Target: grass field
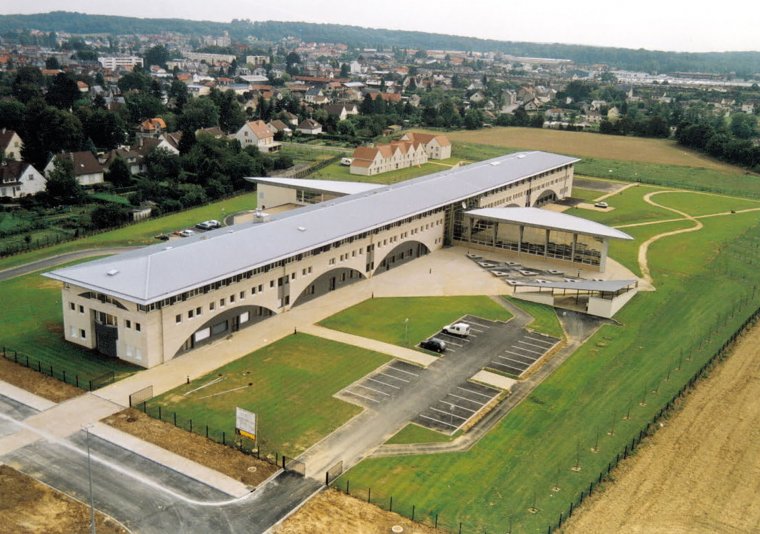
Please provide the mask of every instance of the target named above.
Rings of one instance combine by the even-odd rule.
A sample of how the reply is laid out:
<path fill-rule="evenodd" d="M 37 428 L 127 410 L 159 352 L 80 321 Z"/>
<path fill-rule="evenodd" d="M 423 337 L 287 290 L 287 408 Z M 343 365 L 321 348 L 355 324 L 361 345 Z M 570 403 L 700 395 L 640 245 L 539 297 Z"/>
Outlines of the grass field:
<path fill-rule="evenodd" d="M 408 444 L 427 443 L 448 442 L 459 436 L 459 431 L 452 435 L 448 435 L 411 423 L 407 425 L 386 442 L 388 444 Z"/>
<path fill-rule="evenodd" d="M 545 129 L 504 127 L 469 131 L 446 132 L 445 134 L 454 143 L 483 144 L 493 145 L 510 150 L 541 150 L 569 154 L 585 158 L 627 161 L 718 170 L 723 173 L 742 174 L 741 169 L 706 157 L 696 152 L 683 148 L 674 141 L 633 137 L 624 137 L 581 132 L 569 132 Z"/>
<path fill-rule="evenodd" d="M 418 518 L 440 514 L 440 524 L 455 530 L 461 520 L 466 532 L 503 531 L 511 516 L 514 532 L 545 532 L 558 516 L 623 447 L 759 304 L 760 273 L 755 267 L 760 260 L 760 212 L 705 219 L 703 230 L 662 239 L 650 247 L 649 259 L 657 291 L 638 294 L 616 317 L 622 326 L 606 325 L 473 448 L 464 453 L 367 459 L 344 475 L 351 483 L 352 493 L 362 498 L 371 486 L 373 501 L 385 507 L 391 494 L 394 500 L 394 510 L 409 514 L 415 504 Z M 687 222 L 667 223 L 629 229 L 639 238 L 670 230 Z M 639 211 L 640 203 L 631 200 L 614 216 L 626 221 L 625 210 Z M 643 188 L 628 191 L 643 196 Z M 598 453 L 590 451 L 598 442 Z"/>
<path fill-rule="evenodd" d="M 507 310 L 486 296 L 463 296 L 461 297 L 410 297 L 369 299 L 324 320 L 320 324 L 325 327 L 393 344 L 412 348 L 421 341 L 440 332 L 442 327 L 467 314 L 478 316 L 486 319 L 506 321 L 512 316 Z"/>
<path fill-rule="evenodd" d="M 26 253 L 0 259 L 0 270 L 6 269 L 43 258 L 76 250 L 98 247 L 142 245 L 156 243 L 154 236 L 161 233 L 166 233 L 192 226 L 198 222 L 209 219 L 221 219 L 226 215 L 255 208 L 256 202 L 256 193 L 248 193 L 200 207 L 152 219 L 146 221 L 76 240 Z"/>
<path fill-rule="evenodd" d="M 510 303 L 526 312 L 533 317 L 533 321 L 527 327 L 539 333 L 543 333 L 560 339 L 564 337 L 564 332 L 559 322 L 554 308 L 543 304 L 531 302 L 513 298 L 506 298 Z"/>
<path fill-rule="evenodd" d="M 63 369 L 71 379 L 77 374 L 83 382 L 109 371 L 115 371 L 118 379 L 135 372 L 138 368 L 119 360 L 102 356 L 64 341 L 63 334 L 63 323 L 59 283 L 43 278 L 38 274 L 31 274 L 22 277 L 0 282 L 0 293 L 2 297 L 3 305 L 0 309 L 0 344 L 18 352 L 20 356 L 28 356 L 43 363 L 43 367 L 53 365 L 57 377 Z"/>
<path fill-rule="evenodd" d="M 663 190 L 662 188 L 643 185 L 627 189 L 614 194 L 604 200 L 609 204 L 610 209 L 604 211 L 575 208 L 567 211 L 566 213 L 603 223 L 612 226 L 676 218 L 679 216 L 668 210 L 646 203 L 643 198 L 645 194 Z"/>
<path fill-rule="evenodd" d="M 706 215 L 727 212 L 733 210 L 757 209 L 760 208 L 760 201 L 714 195 L 710 195 L 692 192 L 669 192 L 653 196 L 652 201 L 662 205 L 686 212 L 694 216 Z"/>
<path fill-rule="evenodd" d="M 572 192 L 572 197 L 574 198 L 583 200 L 587 202 L 593 202 L 597 198 L 603 195 L 605 193 L 600 191 L 591 189 L 586 189 L 578 187 L 573 187 Z"/>
<path fill-rule="evenodd" d="M 203 426 L 207 425 L 216 432 L 224 431 L 231 440 L 234 435 L 236 405 L 258 414 L 259 443 L 264 453 L 277 452 L 295 457 L 360 411 L 358 407 L 331 397 L 335 393 L 390 360 L 387 356 L 336 342 L 303 334 L 290 336 L 226 365 L 207 375 L 155 398 L 148 405 L 154 413 L 159 404 L 166 418 L 175 410 L 180 421 L 193 420 L 195 431 L 202 432 Z M 219 382 L 194 392 L 190 392 L 218 378 L 223 378 Z"/>
<path fill-rule="evenodd" d="M 609 254 L 610 257 L 622 264 L 638 276 L 641 276 L 638 260 L 638 250 L 641 244 L 652 236 L 665 232 L 689 228 L 695 225 L 693 222 L 686 220 L 677 220 L 636 227 L 626 228 L 622 229 L 635 239 L 631 241 L 615 240 L 610 243 Z"/>

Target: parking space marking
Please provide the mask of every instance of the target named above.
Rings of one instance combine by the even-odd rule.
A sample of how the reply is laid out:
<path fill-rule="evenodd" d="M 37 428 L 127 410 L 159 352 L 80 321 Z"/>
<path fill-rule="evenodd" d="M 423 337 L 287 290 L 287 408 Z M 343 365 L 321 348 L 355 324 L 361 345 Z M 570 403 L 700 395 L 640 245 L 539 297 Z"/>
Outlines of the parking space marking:
<path fill-rule="evenodd" d="M 433 411 L 443 414 L 447 415 L 450 421 L 453 422 L 454 417 L 455 418 L 463 421 L 463 422 L 467 420 L 467 418 L 465 417 L 460 416 L 456 415 L 451 412 L 444 411 L 436 409 L 437 408 L 429 408 Z"/>
<path fill-rule="evenodd" d="M 517 353 L 505 350 L 503 354 L 509 355 L 505 357 L 514 359 L 515 357 L 521 361 L 525 361 L 525 363 L 534 363 L 537 359 L 535 356 L 527 354 Z M 497 357 L 501 357 L 498 354 Z"/>
<path fill-rule="evenodd" d="M 524 347 L 516 347 L 516 346 L 513 348 L 518 348 L 525 351 L 530 352 L 541 355 L 545 353 L 545 351 L 538 351 L 534 350 Z M 520 340 L 517 341 L 517 343 L 529 344 Z"/>
<path fill-rule="evenodd" d="M 425 414 L 420 414 L 419 417 L 433 421 L 436 423 L 442 424 L 450 427 L 454 429 L 458 429 L 459 427 L 434 418 L 429 417 L 424 415 Z"/>
<path fill-rule="evenodd" d="M 492 395 L 488 395 L 484 393 L 479 392 L 472 390 L 459 386 L 457 386 L 457 389 L 459 389 L 478 395 L 485 397 L 489 399 L 493 398 L 493 396 Z"/>
<path fill-rule="evenodd" d="M 398 390 L 401 387 L 384 382 L 373 377 L 369 377 L 367 380 L 380 384 L 384 386 L 390 387 Z"/>
<path fill-rule="evenodd" d="M 392 366 L 390 368 L 396 371 L 397 371 L 408 374 L 415 377 L 419 376 L 419 374 L 415 373 L 413 373 L 409 371 Z"/>
<path fill-rule="evenodd" d="M 491 325 L 487 325 L 481 324 L 473 321 L 467 320 L 468 324 L 477 326 L 481 328 L 488 329 L 489 329 L 493 326 Z"/>
<path fill-rule="evenodd" d="M 376 389 L 370 387 L 363 384 L 358 384 L 358 387 L 361 387 L 370 391 L 381 394 L 385 396 L 390 397 L 390 394 Z"/>
<path fill-rule="evenodd" d="M 398 380 L 403 382 L 408 383 L 411 381 L 408 379 L 403 378 L 394 376 L 381 371 L 379 374 L 386 376 L 395 380 Z"/>
<path fill-rule="evenodd" d="M 456 408 L 468 411 L 472 413 L 474 413 L 478 410 L 474 410 L 467 408 L 466 408 L 460 405 L 456 404 L 443 400 L 442 401 L 438 401 L 444 404 L 446 404 L 452 407 L 456 407 Z"/>
<path fill-rule="evenodd" d="M 449 393 L 450 396 L 458 398 L 467 401 L 471 402 L 480 406 L 483 406 L 484 403 L 473 400 L 453 393 Z"/>
<path fill-rule="evenodd" d="M 462 348 L 464 346 L 460 344 L 458 344 L 450 340 L 446 339 L 446 340 L 447 345 L 451 345 Z"/>
<path fill-rule="evenodd" d="M 504 353 L 522 357 L 525 358 L 529 358 L 533 361 L 535 361 L 536 358 L 532 358 L 531 356 L 524 354 L 513 352 L 509 350 L 504 350 Z"/>
<path fill-rule="evenodd" d="M 471 332 L 485 333 L 484 332 L 486 331 L 484 330 L 474 328 L 470 328 Z M 472 333 L 469 335 L 473 335 Z"/>
<path fill-rule="evenodd" d="M 350 390 L 346 390 L 346 393 L 352 395 L 356 396 L 374 403 L 378 403 L 381 401 L 360 394 L 354 391 Z"/>
<path fill-rule="evenodd" d="M 491 362 L 491 365 L 497 368 L 502 368 L 507 369 L 512 371 L 512 374 L 515 374 L 519 376 L 525 370 L 524 368 L 520 369 L 517 368 L 509 365 L 503 364 L 496 362 Z"/>
<path fill-rule="evenodd" d="M 519 340 L 518 343 L 520 343 L 531 346 L 544 351 L 548 348 L 534 343 L 531 343 L 527 341 Z"/>
<path fill-rule="evenodd" d="M 531 362 L 526 362 L 510 358 L 504 357 L 499 356 L 498 359 L 503 360 L 516 364 L 524 369 L 526 369 L 533 363 Z"/>
<path fill-rule="evenodd" d="M 538 338 L 528 335 L 527 334 L 526 338 L 536 342 L 538 343 L 542 343 L 547 345 L 550 346 L 554 345 L 557 341 L 558 340 L 553 339 L 550 341 L 544 338 Z"/>

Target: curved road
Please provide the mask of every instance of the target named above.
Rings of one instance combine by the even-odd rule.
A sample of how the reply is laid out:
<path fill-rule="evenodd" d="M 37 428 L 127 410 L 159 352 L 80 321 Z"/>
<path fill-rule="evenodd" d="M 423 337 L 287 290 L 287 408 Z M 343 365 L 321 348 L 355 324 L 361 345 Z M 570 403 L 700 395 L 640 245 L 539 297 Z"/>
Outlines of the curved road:
<path fill-rule="evenodd" d="M 35 261 L 25 264 L 0 271 L 0 281 L 6 280 L 34 272 L 40 270 L 47 269 L 65 263 L 80 259 L 97 256 L 116 254 L 129 251 L 139 247 L 110 247 L 86 249 L 57 255 Z"/>

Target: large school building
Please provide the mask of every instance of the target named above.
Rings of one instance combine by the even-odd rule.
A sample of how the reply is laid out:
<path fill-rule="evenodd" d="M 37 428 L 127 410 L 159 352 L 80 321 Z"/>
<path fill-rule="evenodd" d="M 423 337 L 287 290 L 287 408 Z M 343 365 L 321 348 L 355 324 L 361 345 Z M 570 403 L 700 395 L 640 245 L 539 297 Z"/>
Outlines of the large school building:
<path fill-rule="evenodd" d="M 65 340 L 146 367 L 158 365 L 195 348 L 352 283 L 374 276 L 442 247 L 475 241 L 514 241 L 514 233 L 478 214 L 475 221 L 467 214 L 473 210 L 497 207 L 533 207 L 571 195 L 575 158 L 543 152 L 521 152 L 391 185 L 360 191 L 271 216 L 262 222 L 241 224 L 49 272 L 44 275 L 61 282 Z M 563 260 L 603 269 L 603 257 L 588 254 L 588 246 L 605 241 L 564 236 L 562 251 L 573 249 Z M 543 255 L 548 258 L 550 232 L 529 235 L 518 229 L 517 243 L 529 253 L 527 244 L 543 243 Z M 599 253 L 606 253 L 606 243 Z"/>

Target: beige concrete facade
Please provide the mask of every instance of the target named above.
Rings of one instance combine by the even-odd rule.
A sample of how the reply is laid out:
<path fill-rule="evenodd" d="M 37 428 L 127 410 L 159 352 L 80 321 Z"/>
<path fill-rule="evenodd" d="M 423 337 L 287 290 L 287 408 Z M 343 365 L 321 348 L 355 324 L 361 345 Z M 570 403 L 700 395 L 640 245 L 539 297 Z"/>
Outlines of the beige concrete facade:
<path fill-rule="evenodd" d="M 178 356 L 247 328 L 271 316 L 276 315 L 345 286 L 365 280 L 455 242 L 456 232 L 462 231 L 463 203 L 472 207 L 508 204 L 531 205 L 548 190 L 561 198 L 571 192 L 573 172 L 569 165 L 479 194 L 468 200 L 410 216 L 318 248 L 283 259 L 213 283 L 199 282 L 198 287 L 147 306 L 113 298 L 72 284 L 65 284 L 62 293 L 65 340 L 148 368 L 168 362 Z"/>

